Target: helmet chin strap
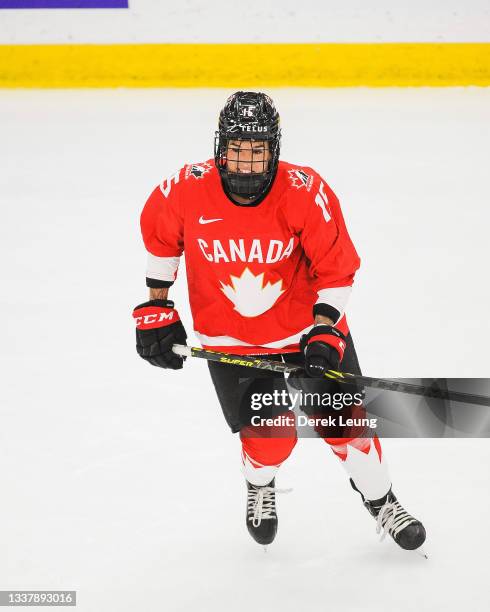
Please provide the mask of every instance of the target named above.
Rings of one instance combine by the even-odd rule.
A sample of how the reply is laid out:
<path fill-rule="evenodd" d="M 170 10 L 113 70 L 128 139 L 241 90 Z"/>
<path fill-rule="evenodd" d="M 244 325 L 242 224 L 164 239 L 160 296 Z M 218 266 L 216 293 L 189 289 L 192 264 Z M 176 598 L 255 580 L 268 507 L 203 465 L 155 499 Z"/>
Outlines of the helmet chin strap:
<path fill-rule="evenodd" d="M 247 200 L 250 202 L 239 202 L 240 204 L 245 205 L 248 203 L 253 204 L 254 202 L 258 197 L 257 195 L 253 194 L 242 194 L 230 193 L 230 194 L 234 200 L 238 200 L 243 199 L 243 200 Z"/>

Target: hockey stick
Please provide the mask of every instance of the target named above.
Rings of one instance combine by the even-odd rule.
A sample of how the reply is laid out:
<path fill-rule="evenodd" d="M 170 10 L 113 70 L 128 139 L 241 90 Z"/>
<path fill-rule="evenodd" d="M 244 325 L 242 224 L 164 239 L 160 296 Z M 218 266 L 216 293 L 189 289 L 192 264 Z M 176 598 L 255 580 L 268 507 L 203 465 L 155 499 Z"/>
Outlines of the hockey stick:
<path fill-rule="evenodd" d="M 421 385 L 386 379 L 375 378 L 330 370 L 324 376 L 338 382 L 348 384 L 352 382 L 367 387 L 406 393 L 422 396 L 468 403 L 490 407 L 490 397 L 428 387 Z M 217 362 L 285 373 L 290 373 L 302 370 L 302 366 L 265 359 L 257 356 L 235 355 L 176 344 L 172 348 L 173 352 L 181 356 L 194 357 Z"/>

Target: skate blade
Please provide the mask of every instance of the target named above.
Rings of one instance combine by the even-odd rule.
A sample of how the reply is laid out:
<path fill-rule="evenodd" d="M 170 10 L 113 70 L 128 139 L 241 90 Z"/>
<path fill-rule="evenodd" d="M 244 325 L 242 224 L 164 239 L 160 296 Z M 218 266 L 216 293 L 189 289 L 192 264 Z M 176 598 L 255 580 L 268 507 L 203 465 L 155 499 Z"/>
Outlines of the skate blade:
<path fill-rule="evenodd" d="M 268 546 L 267 545 L 263 545 L 264 554 L 265 552 L 266 554 L 268 550 Z"/>
<path fill-rule="evenodd" d="M 426 559 L 429 559 L 428 555 L 424 548 L 420 547 L 418 549 L 414 550 L 415 553 L 420 556 Z"/>

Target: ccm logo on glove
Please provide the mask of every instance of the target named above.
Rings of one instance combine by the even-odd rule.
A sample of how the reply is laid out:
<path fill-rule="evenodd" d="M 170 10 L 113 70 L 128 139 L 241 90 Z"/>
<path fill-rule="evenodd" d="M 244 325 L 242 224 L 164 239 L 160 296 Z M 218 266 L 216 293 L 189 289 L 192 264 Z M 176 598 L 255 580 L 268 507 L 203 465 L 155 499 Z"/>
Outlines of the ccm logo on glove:
<path fill-rule="evenodd" d="M 142 329 L 151 329 L 180 320 L 180 318 L 176 310 L 168 308 L 149 307 L 139 308 L 134 309 L 133 315 L 137 328 Z"/>

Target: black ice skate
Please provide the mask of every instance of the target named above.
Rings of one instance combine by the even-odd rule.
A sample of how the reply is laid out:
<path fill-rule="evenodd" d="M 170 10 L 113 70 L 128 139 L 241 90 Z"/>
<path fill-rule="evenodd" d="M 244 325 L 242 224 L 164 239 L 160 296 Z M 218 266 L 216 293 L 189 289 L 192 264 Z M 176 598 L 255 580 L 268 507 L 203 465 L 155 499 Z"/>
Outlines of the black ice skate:
<path fill-rule="evenodd" d="M 248 531 L 256 542 L 265 546 L 273 542 L 277 532 L 278 521 L 275 503 L 275 496 L 276 492 L 289 492 L 290 490 L 283 490 L 275 489 L 275 478 L 267 486 L 260 486 L 254 485 L 246 481 L 248 493 L 247 498 L 247 511 L 246 515 Z"/>
<path fill-rule="evenodd" d="M 384 497 L 377 500 L 367 501 L 362 494 L 357 488 L 351 478 L 351 484 L 355 490 L 360 493 L 363 500 L 364 505 L 370 513 L 377 521 L 377 533 L 382 533 L 380 540 L 382 541 L 388 533 L 399 546 L 406 550 L 415 550 L 421 547 L 426 538 L 426 533 L 423 524 L 412 516 L 401 506 L 396 497 L 390 489 Z M 428 556 L 424 552 L 423 556 Z"/>

